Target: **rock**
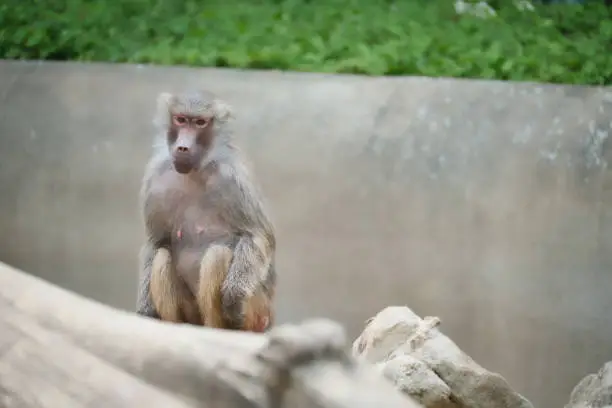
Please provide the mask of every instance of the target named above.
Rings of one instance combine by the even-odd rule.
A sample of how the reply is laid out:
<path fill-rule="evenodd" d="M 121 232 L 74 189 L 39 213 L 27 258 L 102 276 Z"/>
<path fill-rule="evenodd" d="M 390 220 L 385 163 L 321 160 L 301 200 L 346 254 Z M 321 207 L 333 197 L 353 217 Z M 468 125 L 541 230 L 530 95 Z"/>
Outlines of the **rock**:
<path fill-rule="evenodd" d="M 440 319 L 436 317 L 426 317 L 422 319 L 407 307 L 394 306 L 385 308 L 374 317 L 369 319 L 363 332 L 354 342 L 352 350 L 354 356 L 376 365 L 386 378 L 393 382 L 396 386 L 428 408 L 452 407 L 465 408 L 533 408 L 532 404 L 520 394 L 513 390 L 502 376 L 485 369 L 464 353 L 447 337 L 438 330 Z"/>
<path fill-rule="evenodd" d="M 587 375 L 576 385 L 571 394 L 569 403 L 564 408 L 612 408 L 612 362 L 608 362 L 596 373 Z"/>
<path fill-rule="evenodd" d="M 408 355 L 398 354 L 385 361 L 377 364 L 376 366 L 385 377 L 390 380 L 399 390 L 416 399 L 420 403 L 426 407 L 447 408 L 456 408 L 458 405 L 451 401 L 451 390 L 433 371 L 422 362 Z"/>

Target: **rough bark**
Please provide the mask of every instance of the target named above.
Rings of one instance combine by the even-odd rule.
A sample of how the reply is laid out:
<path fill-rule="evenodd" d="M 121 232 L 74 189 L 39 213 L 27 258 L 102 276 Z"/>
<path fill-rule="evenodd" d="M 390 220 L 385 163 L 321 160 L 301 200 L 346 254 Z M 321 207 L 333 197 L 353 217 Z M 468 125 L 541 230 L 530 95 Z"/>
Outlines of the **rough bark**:
<path fill-rule="evenodd" d="M 117 310 L 80 296 L 0 263 L 0 406 L 5 407 L 159 407 L 220 407 L 235 408 L 258 407 L 312 407 L 359 408 L 363 407 L 414 408 L 419 406 L 394 388 L 368 365 L 360 363 L 346 353 L 344 331 L 335 323 L 322 319 L 309 321 L 299 325 L 280 326 L 265 335 L 203 328 L 165 323 Z"/>
<path fill-rule="evenodd" d="M 498 374 L 486 370 L 464 353 L 447 337 L 438 330 L 440 320 L 436 317 L 427 317 L 423 320 L 407 307 L 388 307 L 367 322 L 365 330 L 353 344 L 353 355 L 372 363 L 401 390 L 428 408 L 533 408 L 530 402 L 513 390 L 504 378 Z"/>

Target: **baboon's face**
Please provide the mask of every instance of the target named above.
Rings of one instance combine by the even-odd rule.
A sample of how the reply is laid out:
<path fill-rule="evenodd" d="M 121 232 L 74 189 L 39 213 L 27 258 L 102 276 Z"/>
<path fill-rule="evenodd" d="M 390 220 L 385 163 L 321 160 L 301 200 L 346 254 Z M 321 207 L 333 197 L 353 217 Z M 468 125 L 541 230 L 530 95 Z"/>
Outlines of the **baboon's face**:
<path fill-rule="evenodd" d="M 186 174 L 197 169 L 210 148 L 214 138 L 213 116 L 202 114 L 192 114 L 185 112 L 172 112 L 170 122 L 167 133 L 167 141 L 176 171 L 182 174 Z"/>

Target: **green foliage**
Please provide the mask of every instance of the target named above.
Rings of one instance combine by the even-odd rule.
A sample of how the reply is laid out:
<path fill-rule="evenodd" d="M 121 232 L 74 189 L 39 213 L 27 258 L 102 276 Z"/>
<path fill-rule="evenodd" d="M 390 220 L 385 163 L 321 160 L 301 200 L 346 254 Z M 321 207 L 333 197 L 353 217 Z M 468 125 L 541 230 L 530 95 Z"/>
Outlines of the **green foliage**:
<path fill-rule="evenodd" d="M 488 19 L 456 14 L 451 0 L 213 0 L 126 0 L 111 2 L 80 0 L 4 0 L 0 5 L 0 57 L 12 59 L 46 59 L 219 66 L 325 72 L 355 73 L 371 75 L 415 75 L 522 80 L 582 84 L 612 84 L 612 9 L 598 2 L 590 2 L 586 5 L 558 5 L 536 6 L 535 12 L 521 12 L 508 0 L 490 2 L 497 6 L 497 16 Z"/>

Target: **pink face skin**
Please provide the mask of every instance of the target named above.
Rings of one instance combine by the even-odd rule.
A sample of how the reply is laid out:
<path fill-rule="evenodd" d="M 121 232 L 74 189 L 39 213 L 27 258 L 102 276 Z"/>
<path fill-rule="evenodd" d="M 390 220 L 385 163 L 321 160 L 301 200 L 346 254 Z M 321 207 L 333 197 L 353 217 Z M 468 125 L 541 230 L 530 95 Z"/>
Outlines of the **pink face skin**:
<path fill-rule="evenodd" d="M 199 164 L 202 160 L 209 149 L 214 137 L 213 127 L 211 126 L 214 118 L 203 116 L 195 116 L 179 114 L 172 114 L 171 121 L 167 133 L 167 141 L 172 157 L 175 170 L 181 174 L 186 174 L 197 169 Z"/>

